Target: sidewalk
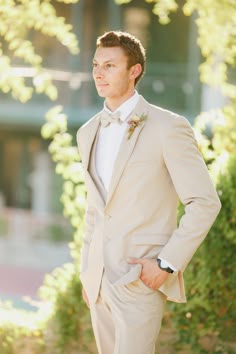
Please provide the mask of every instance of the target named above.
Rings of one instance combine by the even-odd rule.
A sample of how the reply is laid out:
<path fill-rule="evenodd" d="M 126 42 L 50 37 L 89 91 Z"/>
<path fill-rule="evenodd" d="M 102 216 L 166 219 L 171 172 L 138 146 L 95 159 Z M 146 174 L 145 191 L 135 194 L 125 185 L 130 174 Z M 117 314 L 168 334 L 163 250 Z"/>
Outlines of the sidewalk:
<path fill-rule="evenodd" d="M 56 267 L 60 266 L 65 263 L 72 261 L 67 243 L 52 243 L 45 241 L 29 241 L 25 240 L 21 241 L 5 239 L 0 239 L 0 298 L 3 300 L 10 300 L 14 306 L 27 309 L 35 309 L 21 298 L 27 297 L 37 301 L 38 300 L 37 293 L 40 286 L 42 285 L 45 275 L 50 272 Z"/>
<path fill-rule="evenodd" d="M 13 265 L 0 265 L 0 294 L 5 296 L 11 294 L 17 296 L 29 296 L 36 300 L 37 296 L 37 292 L 43 281 L 46 272 L 41 270 L 26 268 L 28 267 L 17 267 Z"/>

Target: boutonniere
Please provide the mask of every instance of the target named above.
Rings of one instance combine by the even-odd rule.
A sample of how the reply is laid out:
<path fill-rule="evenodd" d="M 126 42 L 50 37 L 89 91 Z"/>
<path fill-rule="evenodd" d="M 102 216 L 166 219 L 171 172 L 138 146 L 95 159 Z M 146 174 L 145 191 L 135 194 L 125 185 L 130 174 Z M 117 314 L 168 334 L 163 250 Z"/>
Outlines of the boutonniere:
<path fill-rule="evenodd" d="M 144 112 L 141 116 L 135 115 L 132 116 L 128 122 L 129 126 L 128 133 L 128 139 L 130 139 L 133 133 L 137 126 L 141 125 L 147 118 L 147 114 L 144 114 Z"/>

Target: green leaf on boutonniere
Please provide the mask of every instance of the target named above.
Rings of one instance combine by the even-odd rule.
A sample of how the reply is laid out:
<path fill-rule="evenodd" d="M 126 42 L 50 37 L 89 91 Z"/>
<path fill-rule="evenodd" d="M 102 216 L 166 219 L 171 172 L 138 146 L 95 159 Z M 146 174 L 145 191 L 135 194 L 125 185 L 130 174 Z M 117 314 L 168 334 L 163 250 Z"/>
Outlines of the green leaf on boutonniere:
<path fill-rule="evenodd" d="M 128 140 L 130 139 L 133 133 L 137 126 L 141 125 L 147 118 L 147 114 L 144 114 L 144 112 L 141 116 L 135 115 L 132 116 L 128 122 L 129 126 L 128 133 Z"/>

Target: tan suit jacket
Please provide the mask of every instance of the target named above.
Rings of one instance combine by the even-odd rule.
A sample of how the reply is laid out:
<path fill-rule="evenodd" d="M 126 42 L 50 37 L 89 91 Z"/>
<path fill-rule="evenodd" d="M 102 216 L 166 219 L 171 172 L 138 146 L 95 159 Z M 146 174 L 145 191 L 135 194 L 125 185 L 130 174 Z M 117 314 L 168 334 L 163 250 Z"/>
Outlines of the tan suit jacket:
<path fill-rule="evenodd" d="M 88 193 L 87 198 L 86 227 L 83 243 L 81 265 L 81 281 L 87 293 L 90 302 L 96 302 L 104 268 L 109 281 L 116 286 L 126 284 L 139 278 L 141 270 L 141 264 L 133 265 L 127 263 L 127 257 L 140 257 L 157 258 L 158 255 L 176 267 L 179 271 L 170 275 L 160 289 L 171 300 L 179 302 L 186 302 L 184 287 L 183 273 L 188 263 L 208 232 L 220 209 L 220 202 L 209 175 L 208 171 L 200 153 L 192 129 L 186 119 L 171 112 L 150 104 L 141 96 L 139 101 L 131 115 L 147 115 L 147 120 L 137 127 L 129 140 L 125 134 L 115 163 L 113 173 L 106 200 L 103 199 L 88 169 L 93 143 L 99 127 L 100 112 L 79 129 L 77 136 L 79 149 L 85 172 L 85 181 Z M 177 227 L 176 221 L 177 207 L 179 198 L 185 206 L 185 213 Z"/>

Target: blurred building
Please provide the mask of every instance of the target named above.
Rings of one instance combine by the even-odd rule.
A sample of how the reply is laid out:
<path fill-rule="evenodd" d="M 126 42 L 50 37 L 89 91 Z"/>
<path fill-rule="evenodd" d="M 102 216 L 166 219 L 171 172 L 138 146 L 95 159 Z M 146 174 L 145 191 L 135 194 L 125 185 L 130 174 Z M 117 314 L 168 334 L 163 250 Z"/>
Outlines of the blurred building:
<path fill-rule="evenodd" d="M 69 127 L 74 136 L 79 126 L 87 120 L 102 107 L 102 100 L 97 97 L 91 74 L 92 60 L 97 36 L 110 29 L 119 29 L 127 31 L 139 37 L 147 50 L 147 66 L 146 73 L 138 88 L 139 92 L 154 104 L 167 108 L 184 115 L 191 121 L 199 113 L 201 104 L 201 88 L 198 77 L 198 68 L 200 57 L 199 51 L 196 45 L 196 30 L 194 19 L 184 16 L 181 9 L 171 16 L 171 24 L 164 26 L 159 24 L 158 19 L 152 12 L 153 3 L 146 3 L 142 0 L 136 0 L 118 7 L 113 0 L 80 0 L 78 4 L 68 5 L 56 2 L 58 14 L 66 17 L 67 21 L 72 24 L 79 40 L 80 54 L 72 57 L 64 48 L 55 41 L 37 33 L 31 33 L 30 37 L 33 41 L 38 51 L 45 59 L 44 64 L 51 72 L 59 92 L 58 102 L 51 102 L 45 95 L 35 95 L 31 101 L 26 104 L 21 104 L 8 95 L 0 94 L 1 107 L 0 112 L 0 204 L 9 207 L 29 209 L 38 212 L 61 212 L 59 199 L 61 191 L 60 186 L 61 182 L 54 172 L 54 167 L 47 151 L 48 143 L 41 138 L 40 129 L 44 121 L 44 116 L 48 109 L 57 104 L 62 104 L 69 118 Z"/>

